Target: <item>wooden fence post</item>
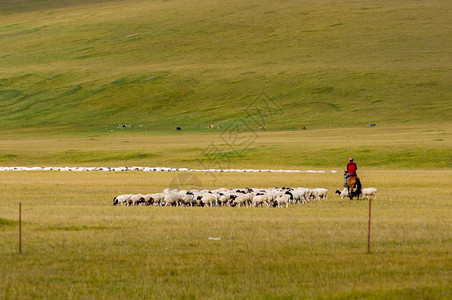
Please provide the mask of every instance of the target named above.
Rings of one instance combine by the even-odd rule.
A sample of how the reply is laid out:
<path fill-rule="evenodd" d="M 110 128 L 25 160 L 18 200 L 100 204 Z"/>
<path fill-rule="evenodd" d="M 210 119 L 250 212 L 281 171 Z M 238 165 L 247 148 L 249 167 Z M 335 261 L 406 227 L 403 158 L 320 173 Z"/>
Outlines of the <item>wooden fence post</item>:
<path fill-rule="evenodd" d="M 22 230 L 21 221 L 21 203 L 19 203 L 19 254 L 23 253 L 22 252 L 22 235 L 21 228 Z"/>
<path fill-rule="evenodd" d="M 370 197 L 369 199 L 369 211 L 368 228 L 368 255 L 370 252 L 370 242 L 371 226 L 371 201 L 372 201 Z"/>

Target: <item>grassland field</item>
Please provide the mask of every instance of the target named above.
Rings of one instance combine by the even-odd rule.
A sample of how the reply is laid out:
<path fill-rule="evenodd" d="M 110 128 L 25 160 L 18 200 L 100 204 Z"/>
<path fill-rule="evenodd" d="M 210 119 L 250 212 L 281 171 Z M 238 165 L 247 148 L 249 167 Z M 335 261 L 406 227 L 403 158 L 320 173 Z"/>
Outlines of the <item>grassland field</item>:
<path fill-rule="evenodd" d="M 0 141 L 1 151 L 10 150 L 9 165 L 46 166 L 169 166 L 201 168 L 205 166 L 326 170 L 324 174 L 244 173 L 94 172 L 0 172 L 0 230 L 1 238 L 0 297 L 7 299 L 39 298 L 108 299 L 140 298 L 161 299 L 173 298 L 192 299 L 276 298 L 339 299 L 449 299 L 451 294 L 452 257 L 450 253 L 452 226 L 451 184 L 452 172 L 447 166 L 451 143 L 451 131 L 446 129 L 403 126 L 394 131 L 382 128 L 309 130 L 259 133 L 250 148 L 264 148 L 249 155 L 246 150 L 229 156 L 220 153 L 205 156 L 210 143 L 225 144 L 219 133 L 143 134 L 139 131 L 121 132 L 104 137 L 97 135 L 89 137 L 48 135 L 40 138 L 12 135 Z M 268 187 L 283 186 L 322 187 L 330 189 L 328 200 L 280 209 L 252 208 L 112 207 L 112 198 L 119 194 L 161 192 L 165 187 L 190 188 L 195 187 L 209 189 L 224 187 Z M 341 200 L 333 191 L 341 188 L 343 160 L 353 154 L 359 165 L 359 174 L 365 187 L 376 187 L 379 192 L 373 206 L 371 253 L 367 254 L 368 201 Z M 23 254 L 18 254 L 18 202 L 23 204 Z M 433 159 L 428 149 L 441 149 L 442 144 L 445 152 Z M 162 152 L 155 156 L 140 155 L 157 150 Z M 410 150 L 411 156 L 399 155 L 404 148 Z M 345 146 L 343 140 L 353 143 L 353 148 Z"/>
<path fill-rule="evenodd" d="M 451 1 L 356 1 L 182 0 L 163 1 L 121 0 L 1 0 L 0 5 L 0 166 L 41 166 L 221 168 L 325 170 L 322 174 L 247 173 L 49 172 L 0 172 L 0 299 L 452 299 L 452 168 Z M 328 200 L 280 209 L 252 208 L 112 207 L 112 198 L 121 193 L 157 193 L 167 187 L 191 188 L 195 184 L 204 188 L 297 186 L 329 188 Z M 364 187 L 377 187 L 378 199 L 373 201 L 371 253 L 367 253 L 368 201 L 341 200 L 333 191 L 342 187 L 342 171 L 350 156 L 355 158 Z M 23 254 L 18 254 L 18 202 L 23 206 Z M 222 125 L 221 129 L 208 130 L 209 124 Z"/>
<path fill-rule="evenodd" d="M 86 172 L 1 172 L 0 177 L 2 183 L 0 209 L 0 254 L 0 298 L 5 299 L 49 298 L 56 299 L 114 299 L 137 298 L 160 299 L 176 298 L 187 299 L 283 298 L 332 299 L 449 299 L 451 294 L 452 246 L 451 171 L 374 171 L 360 172 L 363 181 L 378 188 L 378 198 L 372 204 L 371 254 L 367 254 L 368 201 L 342 200 L 332 193 L 343 179 L 340 174 L 222 174 L 213 181 L 209 174 L 196 174 L 204 188 L 252 186 L 256 187 L 289 186 L 325 187 L 330 189 L 328 200 L 283 208 L 122 207 L 112 206 L 112 197 L 125 192 L 142 193 L 162 191 L 176 174 L 132 172 L 122 173 Z M 23 253 L 18 255 L 18 201 L 23 204 Z"/>
<path fill-rule="evenodd" d="M 439 125 L 403 126 L 388 128 L 351 128 L 266 132 L 236 131 L 225 129 L 208 133 L 151 133 L 141 128 L 108 134 L 70 135 L 66 134 L 34 136 L 30 133 L 15 133 L 3 134 L 0 143 L 0 166 L 55 166 L 119 167 L 124 166 L 162 167 L 212 169 L 245 168 L 270 169 L 306 169 L 310 168 L 342 171 L 350 156 L 355 157 L 361 169 L 424 169 L 428 170 L 449 169 L 452 165 L 452 125 L 444 123 Z"/>

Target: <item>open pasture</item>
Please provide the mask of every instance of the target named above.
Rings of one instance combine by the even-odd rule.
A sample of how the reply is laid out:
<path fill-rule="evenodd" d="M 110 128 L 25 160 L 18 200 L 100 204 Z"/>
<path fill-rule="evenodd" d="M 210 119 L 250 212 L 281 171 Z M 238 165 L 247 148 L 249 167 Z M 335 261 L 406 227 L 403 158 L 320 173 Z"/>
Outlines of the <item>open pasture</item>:
<path fill-rule="evenodd" d="M 391 169 L 449 169 L 452 165 L 452 125 L 448 123 L 408 126 L 345 128 L 268 132 L 237 131 L 227 128 L 207 133 L 176 132 L 168 133 L 149 132 L 144 129 L 126 130 L 118 133 L 92 134 L 54 134 L 42 135 L 26 131 L 0 131 L 0 166 L 55 167 L 77 166 L 92 167 L 117 167 L 124 166 L 163 167 L 205 169 L 251 168 L 264 169 L 318 169 L 342 171 L 350 155 L 355 158 L 360 169 L 378 168 Z"/>
<path fill-rule="evenodd" d="M 364 170 L 359 173 L 365 187 L 373 186 L 379 189 L 378 200 L 373 202 L 373 212 L 371 254 L 367 254 L 367 229 L 368 201 L 342 200 L 333 191 L 342 184 L 342 174 L 221 174 L 214 179 L 208 174 L 195 174 L 205 188 L 250 186 L 255 187 L 291 186 L 324 187 L 330 190 L 327 200 L 278 209 L 256 208 L 119 207 L 112 205 L 112 197 L 122 193 L 143 193 L 160 191 L 172 182 L 176 173 L 110 172 L 1 172 L 0 209 L 0 298 L 106 298 L 113 299 L 136 298 L 326 298 L 369 299 L 384 298 L 449 299 L 451 294 L 452 240 L 451 171 L 406 171 Z M 23 204 L 23 254 L 18 254 L 18 202 Z"/>
<path fill-rule="evenodd" d="M 438 0 L 425 1 L 383 0 L 377 2 L 310 0 L 305 1 L 235 0 L 188 1 L 100 0 L 4 0 L 0 2 L 0 166 L 68 166 L 103 167 L 136 166 L 186 168 L 324 169 L 325 174 L 223 173 L 214 174 L 122 172 L 0 172 L 0 299 L 209 299 L 262 298 L 361 299 L 452 299 L 452 204 L 452 175 L 451 76 L 450 1 Z M 329 188 L 329 199 L 285 208 L 113 207 L 112 198 L 122 193 L 150 193 L 177 186 L 191 188 L 300 186 Z M 356 158 L 363 187 L 378 187 L 378 200 L 374 201 L 371 254 L 367 254 L 368 201 L 341 200 L 333 191 L 342 187 L 342 170 L 349 156 Z M 23 254 L 18 254 L 18 202 L 23 204 Z M 222 130 L 207 129 L 210 124 L 222 125 Z M 266 132 L 257 132 L 258 126 L 265 126 Z"/>
<path fill-rule="evenodd" d="M 2 0 L 0 4 L 0 102 L 0 130 L 33 130 L 41 133 L 69 131 L 102 133 L 120 130 L 118 124 L 141 124 L 153 131 L 170 130 L 178 126 L 193 132 L 205 131 L 210 124 L 229 126 L 239 118 L 254 121 L 243 110 L 250 107 L 255 115 L 262 111 L 251 105 L 264 91 L 278 109 L 278 117 L 264 124 L 267 130 L 293 130 L 306 126 L 310 128 L 334 128 L 348 126 L 419 124 L 448 122 L 451 114 L 451 43 L 450 1 L 438 0 L 423 1 L 381 0 L 377 2 L 312 0 L 278 2 L 267 0 L 154 1 L 134 0 L 111 1 L 101 0 Z"/>

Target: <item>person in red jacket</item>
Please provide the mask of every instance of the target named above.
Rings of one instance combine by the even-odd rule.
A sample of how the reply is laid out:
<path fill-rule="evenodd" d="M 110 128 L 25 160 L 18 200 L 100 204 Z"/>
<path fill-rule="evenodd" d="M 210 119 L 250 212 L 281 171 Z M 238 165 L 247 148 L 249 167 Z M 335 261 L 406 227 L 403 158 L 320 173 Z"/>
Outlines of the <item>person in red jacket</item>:
<path fill-rule="evenodd" d="M 356 176 L 357 166 L 355 162 L 354 164 L 353 158 L 349 158 L 349 162 L 347 165 L 347 171 L 345 172 L 344 183 L 345 188 L 347 185 L 347 179 L 351 176 Z"/>

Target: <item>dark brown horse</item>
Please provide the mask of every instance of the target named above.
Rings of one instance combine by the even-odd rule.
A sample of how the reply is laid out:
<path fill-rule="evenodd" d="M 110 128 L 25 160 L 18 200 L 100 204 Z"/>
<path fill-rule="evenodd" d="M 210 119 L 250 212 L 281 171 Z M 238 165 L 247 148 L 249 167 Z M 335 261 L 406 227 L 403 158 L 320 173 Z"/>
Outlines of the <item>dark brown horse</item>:
<path fill-rule="evenodd" d="M 360 180 L 356 175 L 353 175 L 347 178 L 347 186 L 348 194 L 351 201 L 354 198 L 352 197 L 357 197 L 359 201 L 359 195 L 361 194 L 361 190 L 362 186 Z M 356 190 L 354 190 L 355 188 L 356 186 Z"/>

